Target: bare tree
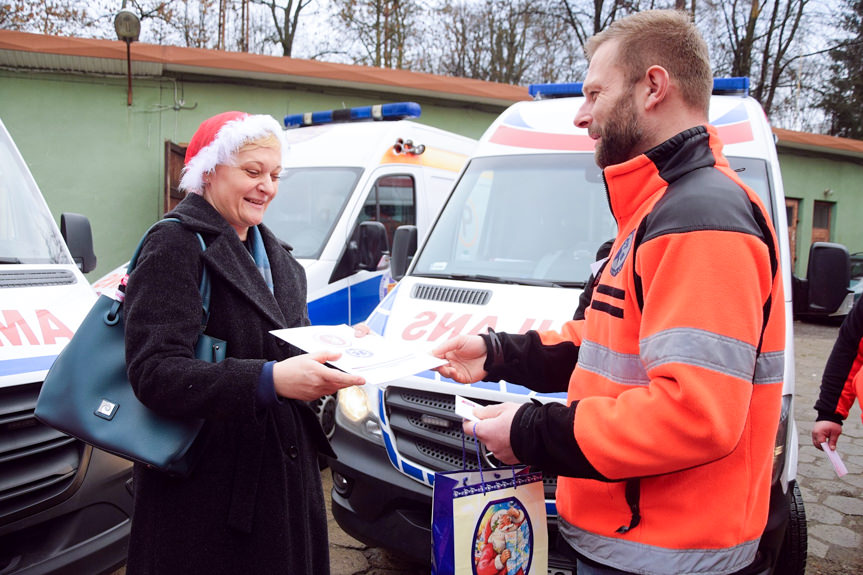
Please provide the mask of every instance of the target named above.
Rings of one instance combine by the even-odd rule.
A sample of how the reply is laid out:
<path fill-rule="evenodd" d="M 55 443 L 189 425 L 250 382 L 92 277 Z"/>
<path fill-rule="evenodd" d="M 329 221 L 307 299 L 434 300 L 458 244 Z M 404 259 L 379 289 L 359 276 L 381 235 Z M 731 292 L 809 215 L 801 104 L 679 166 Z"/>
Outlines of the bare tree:
<path fill-rule="evenodd" d="M 729 2 L 714 2 L 712 7 L 720 12 L 725 25 L 726 59 L 724 64 L 720 62 L 719 69 L 727 68 L 729 75 L 750 77 L 752 84 L 752 94 L 761 104 L 767 114 L 771 114 L 778 89 L 791 86 L 793 82 L 790 66 L 799 55 L 794 54 L 796 46 L 800 43 L 799 33 L 811 0 L 733 0 Z"/>
<path fill-rule="evenodd" d="M 5 0 L 0 2 L 0 28 L 21 31 L 51 35 L 70 36 L 81 35 L 94 24 L 94 18 L 86 2 L 77 2 L 69 0 Z"/>
<path fill-rule="evenodd" d="M 311 4 L 312 0 L 250 0 L 254 3 L 265 7 L 271 16 L 273 27 L 273 32 L 267 35 L 267 40 L 281 47 L 282 55 L 288 57 L 292 56 L 294 43 L 296 38 L 302 10 Z"/>
<path fill-rule="evenodd" d="M 437 65 L 432 71 L 443 74 L 514 84 L 535 81 L 554 81 L 572 78 L 576 67 L 583 62 L 583 57 L 574 54 L 570 31 L 561 20 L 552 16 L 542 2 L 522 0 L 511 1 L 487 0 L 482 4 L 453 0 L 447 0 L 439 11 L 439 22 L 435 28 L 439 49 Z"/>
<path fill-rule="evenodd" d="M 414 46 L 422 10 L 416 0 L 334 0 L 337 10 L 337 18 L 356 39 L 361 54 L 354 57 L 355 62 L 373 66 L 399 69 L 411 67 L 411 53 Z"/>
<path fill-rule="evenodd" d="M 592 36 L 601 31 L 617 19 L 639 10 L 640 4 L 639 0 L 559 0 L 556 6 L 552 6 L 553 11 L 568 24 L 574 33 L 577 41 L 582 50 L 587 40 Z"/>

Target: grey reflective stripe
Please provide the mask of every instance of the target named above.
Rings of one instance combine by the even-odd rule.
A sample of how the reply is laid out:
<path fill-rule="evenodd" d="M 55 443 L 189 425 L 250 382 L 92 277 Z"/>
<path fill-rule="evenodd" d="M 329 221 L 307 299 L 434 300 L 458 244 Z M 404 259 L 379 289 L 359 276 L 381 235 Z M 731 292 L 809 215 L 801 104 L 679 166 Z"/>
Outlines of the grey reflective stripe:
<path fill-rule="evenodd" d="M 655 334 L 640 341 L 641 353 L 648 371 L 661 365 L 669 363 L 681 363 L 704 368 L 751 382 L 755 374 L 756 347 L 746 342 L 733 338 L 694 328 L 673 328 Z"/>
<path fill-rule="evenodd" d="M 625 354 L 613 351 L 592 341 L 584 340 L 580 346 L 577 367 L 600 375 L 611 381 L 622 385 L 643 386 L 648 385 L 650 380 L 638 354 Z"/>
<path fill-rule="evenodd" d="M 559 530 L 569 545 L 588 558 L 615 569 L 646 575 L 721 575 L 735 572 L 751 564 L 755 557 L 759 542 L 759 538 L 729 548 L 719 549 L 670 549 L 618 538 L 597 535 L 574 526 L 563 519 L 559 517 Z"/>
<path fill-rule="evenodd" d="M 784 351 L 777 351 L 775 352 L 761 353 L 756 361 L 754 384 L 769 384 L 782 383 L 784 380 L 785 356 Z"/>

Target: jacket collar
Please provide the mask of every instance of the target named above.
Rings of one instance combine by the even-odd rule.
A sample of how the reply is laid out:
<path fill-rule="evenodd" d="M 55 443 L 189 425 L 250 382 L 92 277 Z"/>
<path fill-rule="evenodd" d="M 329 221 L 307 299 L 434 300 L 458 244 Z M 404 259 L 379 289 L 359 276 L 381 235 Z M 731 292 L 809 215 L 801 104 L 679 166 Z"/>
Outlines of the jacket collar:
<path fill-rule="evenodd" d="M 619 225 L 628 220 L 639 207 L 643 205 L 655 194 L 665 189 L 665 187 L 685 174 L 700 168 L 712 166 L 726 161 L 721 155 L 722 144 L 714 127 L 710 125 L 702 125 L 685 130 L 642 154 L 628 161 L 607 167 L 603 172 L 606 183 L 611 210 Z"/>
<path fill-rule="evenodd" d="M 248 251 L 239 238 L 236 232 L 211 204 L 198 194 L 188 194 L 166 217 L 176 217 L 190 231 L 201 233 L 204 237 L 207 248 L 201 257 L 213 275 L 217 276 L 232 286 L 276 326 L 281 327 L 287 323 L 273 294 L 268 288 Z M 268 254 L 274 254 L 283 249 L 276 238 L 261 225 L 264 244 Z M 278 281 L 277 276 L 278 270 L 273 268 L 274 281 Z"/>

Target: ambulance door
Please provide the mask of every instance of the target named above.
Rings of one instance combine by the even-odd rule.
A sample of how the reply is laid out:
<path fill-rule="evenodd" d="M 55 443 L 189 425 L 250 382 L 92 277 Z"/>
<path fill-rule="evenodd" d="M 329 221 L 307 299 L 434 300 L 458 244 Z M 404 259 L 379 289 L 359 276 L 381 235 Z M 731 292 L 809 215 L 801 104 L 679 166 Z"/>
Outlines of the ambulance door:
<path fill-rule="evenodd" d="M 348 293 L 348 323 L 352 325 L 364 321 L 386 294 L 391 278 L 389 271 L 389 252 L 396 228 L 405 224 L 416 225 L 418 182 L 422 175 L 409 169 L 383 169 L 374 174 L 364 199 L 352 224 L 349 241 L 336 266 L 330 280 L 330 284 L 346 280 Z M 381 247 L 381 257 L 378 261 L 367 264 L 360 263 L 358 253 L 362 249 L 361 242 L 360 224 L 369 221 L 380 222 L 385 230 L 386 242 Z"/>

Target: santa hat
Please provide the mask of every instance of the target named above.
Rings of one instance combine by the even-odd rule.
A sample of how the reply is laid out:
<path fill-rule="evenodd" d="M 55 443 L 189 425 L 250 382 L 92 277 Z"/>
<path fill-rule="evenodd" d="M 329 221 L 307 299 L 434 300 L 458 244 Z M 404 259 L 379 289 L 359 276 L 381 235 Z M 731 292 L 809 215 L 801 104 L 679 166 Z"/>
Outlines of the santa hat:
<path fill-rule="evenodd" d="M 202 122 L 192 138 L 187 148 L 179 189 L 194 193 L 201 193 L 203 189 L 203 176 L 213 170 L 217 165 L 229 163 L 237 151 L 246 143 L 258 140 L 271 134 L 279 138 L 282 131 L 281 127 L 275 119 L 268 115 L 252 115 L 242 112 L 232 111 L 216 115 Z"/>

